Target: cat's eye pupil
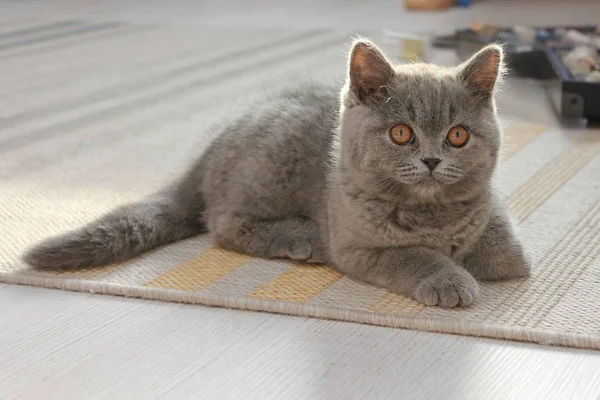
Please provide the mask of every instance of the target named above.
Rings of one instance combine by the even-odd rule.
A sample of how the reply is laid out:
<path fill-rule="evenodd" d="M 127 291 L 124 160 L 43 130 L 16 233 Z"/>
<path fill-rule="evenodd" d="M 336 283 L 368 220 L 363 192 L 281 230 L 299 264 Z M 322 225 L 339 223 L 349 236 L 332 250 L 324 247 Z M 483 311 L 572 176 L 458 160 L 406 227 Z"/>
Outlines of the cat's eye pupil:
<path fill-rule="evenodd" d="M 413 138 L 413 134 L 411 128 L 408 126 L 403 124 L 399 124 L 392 127 L 389 132 L 391 140 L 397 144 L 403 145 L 411 143 Z"/>
<path fill-rule="evenodd" d="M 468 131 L 464 127 L 460 126 L 452 127 L 448 132 L 447 143 L 455 147 L 463 147 L 467 142 L 469 138 Z"/>

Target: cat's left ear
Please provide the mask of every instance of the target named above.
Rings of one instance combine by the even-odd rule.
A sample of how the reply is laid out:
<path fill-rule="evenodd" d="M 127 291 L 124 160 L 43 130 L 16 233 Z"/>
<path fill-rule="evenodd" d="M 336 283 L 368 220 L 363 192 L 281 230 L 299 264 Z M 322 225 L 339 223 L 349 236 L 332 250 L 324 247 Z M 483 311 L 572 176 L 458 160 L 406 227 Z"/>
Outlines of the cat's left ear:
<path fill-rule="evenodd" d="M 485 47 L 473 56 L 459 68 L 459 77 L 462 81 L 476 96 L 485 101 L 491 99 L 494 89 L 504 72 L 503 50 L 501 46 L 492 44 Z"/>
<path fill-rule="evenodd" d="M 349 87 L 353 94 L 357 96 L 360 101 L 365 101 L 387 93 L 387 87 L 394 78 L 395 73 L 390 63 L 381 51 L 371 42 L 365 39 L 360 39 L 353 43 L 349 59 L 348 74 Z"/>

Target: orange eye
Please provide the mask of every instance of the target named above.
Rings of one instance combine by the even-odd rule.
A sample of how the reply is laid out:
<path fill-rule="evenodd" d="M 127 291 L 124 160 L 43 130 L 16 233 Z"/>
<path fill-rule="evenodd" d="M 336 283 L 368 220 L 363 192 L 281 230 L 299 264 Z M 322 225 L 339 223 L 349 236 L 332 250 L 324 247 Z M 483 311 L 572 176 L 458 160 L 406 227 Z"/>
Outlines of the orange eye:
<path fill-rule="evenodd" d="M 390 136 L 394 142 L 398 144 L 403 145 L 407 144 L 411 142 L 413 138 L 413 134 L 412 129 L 408 126 L 404 124 L 399 124 L 394 126 L 390 130 Z"/>
<path fill-rule="evenodd" d="M 464 127 L 460 126 L 456 126 L 451 128 L 448 132 L 446 139 L 448 143 L 454 147 L 463 147 L 468 142 L 469 136 L 468 132 Z"/>

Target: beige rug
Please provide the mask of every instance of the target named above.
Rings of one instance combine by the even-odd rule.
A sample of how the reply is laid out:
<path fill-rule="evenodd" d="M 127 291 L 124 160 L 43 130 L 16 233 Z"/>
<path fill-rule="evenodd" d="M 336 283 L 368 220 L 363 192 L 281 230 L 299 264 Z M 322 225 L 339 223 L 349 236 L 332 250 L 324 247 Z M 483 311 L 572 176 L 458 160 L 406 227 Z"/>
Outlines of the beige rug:
<path fill-rule="evenodd" d="M 73 272 L 49 273 L 31 271 L 18 260 L 23 249 L 40 238 L 79 226 L 116 206 L 147 195 L 177 175 L 211 138 L 206 126 L 232 114 L 232 101 L 256 99 L 266 86 L 276 86 L 301 74 L 322 78 L 338 77 L 345 64 L 341 56 L 349 32 L 230 29 L 136 26 L 84 21 L 30 21 L 0 29 L 0 281 L 73 290 L 317 317 L 404 328 L 518 340 L 600 350 L 600 131 L 560 128 L 536 82 L 510 81 L 498 101 L 506 129 L 506 141 L 496 184 L 518 224 L 534 263 L 534 275 L 528 280 L 482 284 L 482 298 L 471 308 L 450 310 L 424 306 L 409 299 L 352 280 L 329 268 L 255 259 L 213 247 L 206 237 L 196 237 L 158 250 L 121 265 Z M 212 37 L 208 44 L 193 39 L 202 36 Z"/>

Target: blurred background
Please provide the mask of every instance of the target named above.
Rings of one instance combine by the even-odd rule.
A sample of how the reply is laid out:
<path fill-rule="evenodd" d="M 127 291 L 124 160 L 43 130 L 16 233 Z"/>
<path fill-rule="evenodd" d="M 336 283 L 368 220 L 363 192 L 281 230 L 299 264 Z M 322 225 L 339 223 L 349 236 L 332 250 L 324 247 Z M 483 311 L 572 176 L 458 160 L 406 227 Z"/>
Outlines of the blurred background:
<path fill-rule="evenodd" d="M 477 0 L 473 1 L 431 0 L 373 0 L 369 1 L 351 0 L 314 0 L 296 1 L 254 0 L 168 1 L 152 0 L 143 1 L 127 0 L 82 0 L 47 0 L 0 1 L 0 22 L 7 23 L 14 19 L 55 17 L 66 18 L 78 17 L 117 20 L 122 22 L 188 24 L 195 25 L 199 23 L 218 26 L 249 26 L 256 27 L 273 26 L 293 28 L 348 28 L 355 29 L 395 27 L 415 32 L 432 30 L 449 31 L 467 26 L 475 19 L 483 19 L 491 23 L 506 26 L 521 24 L 550 25 L 594 23 L 600 9 L 600 4 L 593 0 Z M 424 9 L 430 9 L 438 12 L 417 12 Z M 460 7 L 463 3 L 469 7 Z"/>
<path fill-rule="evenodd" d="M 533 194 L 514 206 L 530 213 L 561 184 L 592 160 L 600 149 L 597 133 L 587 127 L 600 117 L 599 44 L 600 0 L 219 0 L 205 1 L 159 0 L 0 0 L 0 198 L 1 268 L 12 269 L 24 248 L 44 237 L 76 227 L 117 206 L 139 198 L 172 181 L 208 143 L 216 125 L 236 114 L 248 101 L 258 101 L 265 91 L 301 79 L 335 80 L 341 85 L 344 78 L 348 45 L 357 33 L 371 38 L 396 62 L 422 60 L 449 65 L 458 63 L 488 42 L 501 42 L 506 46 L 511 74 L 498 98 L 499 114 L 507 130 L 505 172 L 499 176 L 500 193 L 511 193 L 525 184 Z M 408 398 L 554 398 L 580 392 L 579 398 L 598 398 L 598 355 L 495 341 L 266 314 L 80 294 L 3 285 L 0 295 L 2 305 L 0 361 L 2 399 L 81 398 L 73 393 L 96 394 L 90 398 L 152 398 L 194 398 L 199 393 L 251 392 L 258 398 L 325 398 L 364 398 L 375 389 L 381 398 L 398 398 L 398 393 L 416 393 Z M 547 245 L 567 226 L 564 209 L 582 212 L 587 197 L 573 197 L 520 227 L 525 238 Z M 598 164 L 590 164 L 576 182 L 576 192 L 598 188 L 591 171 Z M 544 165 L 555 166 L 547 175 L 534 175 Z M 174 253 L 169 262 L 175 263 L 187 254 Z M 562 129 L 565 123 L 578 125 L 576 129 Z M 540 260 L 546 250 L 533 254 Z"/>
<path fill-rule="evenodd" d="M 167 101 L 190 99 L 200 92 L 206 93 L 251 77 L 250 86 L 277 86 L 295 73 L 320 79 L 343 78 L 344 55 L 351 35 L 366 35 L 384 48 L 390 58 L 397 62 L 417 59 L 455 65 L 487 42 L 500 42 L 507 45 L 513 75 L 553 84 L 551 96 L 556 114 L 570 118 L 597 117 L 600 100 L 587 93 L 598 85 L 579 87 L 571 82 L 595 82 L 600 80 L 597 49 L 600 45 L 597 29 L 600 2 L 592 0 L 371 0 L 275 1 L 271 0 L 149 1 L 90 0 L 0 1 L 0 83 L 3 124 L 12 124 L 15 118 L 29 121 L 27 109 L 33 109 L 51 97 L 53 102 L 68 99 L 81 110 L 91 105 L 82 94 L 104 89 L 103 101 L 118 100 L 106 92 L 111 85 L 121 98 L 134 95 L 131 86 L 144 90 L 151 89 L 149 79 L 158 84 L 179 83 L 162 100 Z M 233 70 L 227 81 L 209 78 L 213 73 L 248 63 L 244 71 Z M 220 97 L 211 96 L 211 106 L 232 104 L 232 97 L 221 90 Z M 239 82 L 234 99 L 250 99 L 254 92 Z M 127 107 L 129 111 L 151 110 L 146 103 Z M 73 111 L 72 107 L 54 105 L 51 113 Z M 212 80 L 209 85 L 195 83 L 193 76 Z"/>

